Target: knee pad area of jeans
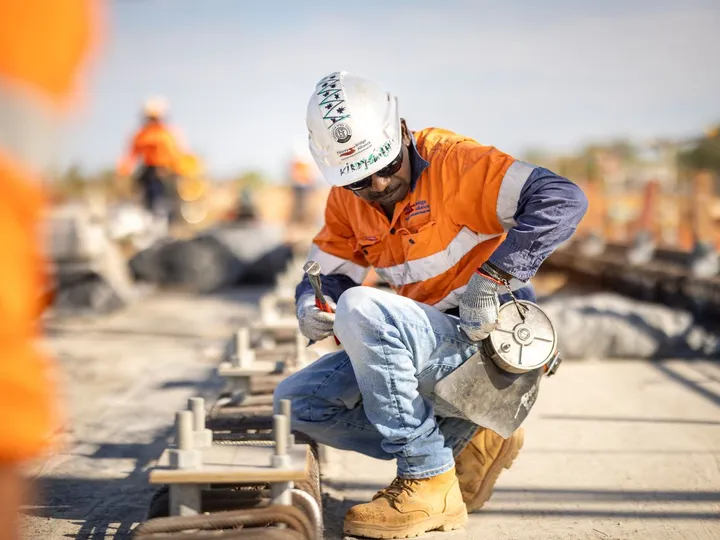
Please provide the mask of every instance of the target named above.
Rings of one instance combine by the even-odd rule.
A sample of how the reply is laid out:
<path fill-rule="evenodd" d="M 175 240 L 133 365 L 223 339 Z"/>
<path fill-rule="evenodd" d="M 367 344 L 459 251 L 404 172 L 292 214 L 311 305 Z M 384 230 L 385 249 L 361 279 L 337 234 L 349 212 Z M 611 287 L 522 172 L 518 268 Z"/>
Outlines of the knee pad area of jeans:
<path fill-rule="evenodd" d="M 382 292 L 370 287 L 359 286 L 349 289 L 342 294 L 337 303 L 335 328 L 337 333 L 338 327 L 351 326 L 362 320 L 384 318 L 381 299 Z"/>

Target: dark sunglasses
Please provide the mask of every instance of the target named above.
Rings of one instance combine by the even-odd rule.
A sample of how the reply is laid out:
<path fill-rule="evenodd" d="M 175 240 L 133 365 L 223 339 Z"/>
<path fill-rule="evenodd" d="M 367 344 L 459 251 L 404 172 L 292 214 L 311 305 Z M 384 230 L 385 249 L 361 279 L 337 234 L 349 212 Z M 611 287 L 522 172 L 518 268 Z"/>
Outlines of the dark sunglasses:
<path fill-rule="evenodd" d="M 397 173 L 401 167 L 403 162 L 403 150 L 401 146 L 400 152 L 396 158 L 385 167 L 381 169 L 374 174 L 345 186 L 342 186 L 346 189 L 353 191 L 359 191 L 367 188 L 371 186 L 373 176 L 384 177 L 390 177 Z"/>

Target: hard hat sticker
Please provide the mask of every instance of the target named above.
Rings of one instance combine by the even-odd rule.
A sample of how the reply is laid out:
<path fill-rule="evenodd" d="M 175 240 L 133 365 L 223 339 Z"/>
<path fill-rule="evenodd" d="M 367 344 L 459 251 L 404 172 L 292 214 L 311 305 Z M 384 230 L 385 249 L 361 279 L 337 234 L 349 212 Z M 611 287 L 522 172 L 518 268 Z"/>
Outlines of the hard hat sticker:
<path fill-rule="evenodd" d="M 341 161 L 347 160 L 354 156 L 363 152 L 369 149 L 372 145 L 367 139 L 363 139 L 352 146 L 342 150 L 336 152 Z"/>
<path fill-rule="evenodd" d="M 340 84 L 341 72 L 336 72 L 328 75 L 319 81 L 316 87 L 316 95 L 318 99 L 318 106 L 320 107 L 326 127 L 329 129 L 342 120 L 349 118 L 350 114 L 347 111 L 344 94 Z M 352 133 L 347 127 L 349 135 L 344 142 L 348 141 Z M 343 133 L 343 137 L 347 135 Z"/>
<path fill-rule="evenodd" d="M 331 133 L 333 137 L 337 142 L 342 144 L 347 142 L 351 139 L 352 135 L 352 131 L 350 127 L 345 123 L 340 122 L 336 124 L 332 129 Z"/>

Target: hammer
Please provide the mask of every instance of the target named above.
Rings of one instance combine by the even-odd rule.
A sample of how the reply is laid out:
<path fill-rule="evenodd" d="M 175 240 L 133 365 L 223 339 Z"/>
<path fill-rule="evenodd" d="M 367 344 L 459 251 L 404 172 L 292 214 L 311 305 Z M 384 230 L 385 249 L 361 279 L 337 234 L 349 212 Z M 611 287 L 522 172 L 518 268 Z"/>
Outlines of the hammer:
<path fill-rule="evenodd" d="M 333 313 L 333 310 L 327 302 L 322 292 L 320 275 L 321 269 L 320 265 L 318 262 L 310 260 L 304 265 L 303 270 L 307 275 L 315 295 L 315 304 L 322 312 Z M 336 344 L 340 344 L 339 340 L 335 337 Z"/>
<path fill-rule="evenodd" d="M 322 293 L 320 276 L 321 268 L 319 263 L 311 260 L 306 263 L 303 268 L 304 271 L 307 275 L 314 292 L 316 298 L 315 302 L 317 307 L 322 311 L 330 313 L 333 312 Z"/>

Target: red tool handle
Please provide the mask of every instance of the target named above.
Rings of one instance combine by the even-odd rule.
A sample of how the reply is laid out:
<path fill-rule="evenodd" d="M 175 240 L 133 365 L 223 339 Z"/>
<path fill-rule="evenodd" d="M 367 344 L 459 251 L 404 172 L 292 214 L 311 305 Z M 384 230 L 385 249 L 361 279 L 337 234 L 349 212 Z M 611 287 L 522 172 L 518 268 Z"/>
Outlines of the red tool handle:
<path fill-rule="evenodd" d="M 327 302 L 323 304 L 316 296 L 315 303 L 316 307 L 322 311 L 324 312 L 331 313 L 335 313 Z M 337 345 L 340 345 L 340 342 L 336 336 L 333 336 Z"/>
<path fill-rule="evenodd" d="M 325 312 L 330 313 L 334 313 L 332 309 L 328 303 L 322 303 L 319 298 L 316 297 L 315 302 L 316 307 L 322 311 Z"/>

